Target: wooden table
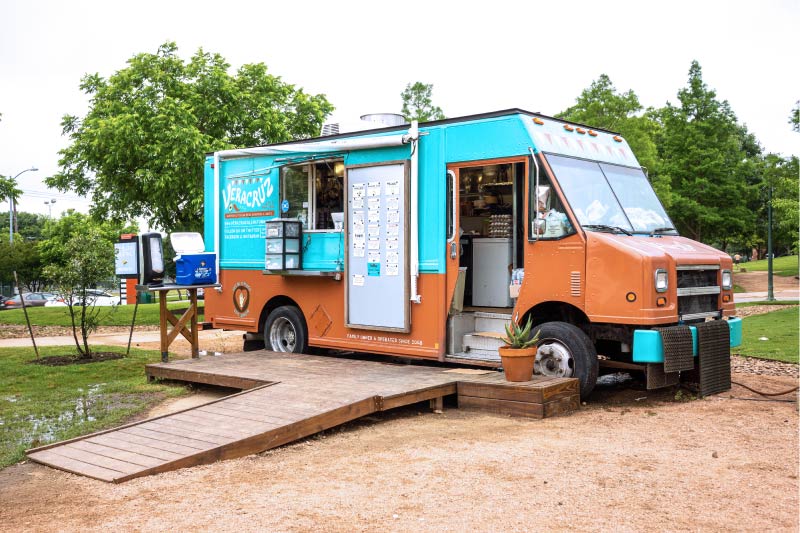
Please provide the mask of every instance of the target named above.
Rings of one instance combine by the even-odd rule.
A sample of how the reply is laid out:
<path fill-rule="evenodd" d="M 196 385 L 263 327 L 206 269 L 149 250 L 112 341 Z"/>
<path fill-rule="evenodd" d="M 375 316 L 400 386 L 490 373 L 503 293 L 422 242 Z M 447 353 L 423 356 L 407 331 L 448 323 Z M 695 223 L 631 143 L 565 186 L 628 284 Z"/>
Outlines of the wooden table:
<path fill-rule="evenodd" d="M 153 287 L 138 284 L 135 289 L 151 292 L 158 293 L 159 297 L 160 333 L 161 362 L 168 362 L 168 349 L 179 333 L 190 342 L 192 358 L 199 358 L 199 350 L 197 316 L 197 289 L 219 288 L 220 284 L 186 285 L 166 284 L 161 286 Z M 167 307 L 167 293 L 171 290 L 186 290 L 189 294 L 189 306 L 179 318 Z M 167 323 L 174 327 L 169 332 Z"/>

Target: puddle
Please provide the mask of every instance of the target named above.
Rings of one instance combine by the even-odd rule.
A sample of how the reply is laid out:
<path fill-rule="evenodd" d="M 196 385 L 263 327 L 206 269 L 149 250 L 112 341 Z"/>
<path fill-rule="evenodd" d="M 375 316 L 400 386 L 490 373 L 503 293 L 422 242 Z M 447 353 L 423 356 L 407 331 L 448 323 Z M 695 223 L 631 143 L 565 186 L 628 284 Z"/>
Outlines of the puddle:
<path fill-rule="evenodd" d="M 103 396 L 100 391 L 104 383 L 100 383 L 91 386 L 86 389 L 78 389 L 80 397 L 76 399 L 71 407 L 55 416 L 49 415 L 24 417 L 23 421 L 30 425 L 25 432 L 28 440 L 32 437 L 40 442 L 49 442 L 55 440 L 55 432 L 79 422 L 90 422 L 96 420 L 95 409 L 100 404 L 105 405 L 106 402 L 100 402 Z"/>

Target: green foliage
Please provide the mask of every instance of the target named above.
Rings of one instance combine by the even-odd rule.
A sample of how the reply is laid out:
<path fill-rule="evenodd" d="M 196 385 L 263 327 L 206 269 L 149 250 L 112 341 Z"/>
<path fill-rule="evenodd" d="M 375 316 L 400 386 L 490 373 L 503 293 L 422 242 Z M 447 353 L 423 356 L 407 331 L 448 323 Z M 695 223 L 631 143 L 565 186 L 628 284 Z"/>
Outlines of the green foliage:
<path fill-rule="evenodd" d="M 800 316 L 797 305 L 789 308 L 776 311 L 765 314 L 747 317 L 743 318 L 743 340 L 741 346 L 732 350 L 739 355 L 782 361 L 797 364 L 799 351 L 798 342 L 798 323 Z M 768 340 L 759 340 L 764 338 Z"/>
<path fill-rule="evenodd" d="M 533 346 L 539 342 L 540 334 L 540 330 L 536 331 L 532 338 L 530 334 L 532 326 L 532 321 L 529 316 L 526 324 L 523 328 L 514 322 L 505 325 L 506 337 L 502 339 L 508 348 L 523 349 Z"/>
<path fill-rule="evenodd" d="M 135 224 L 111 220 L 99 222 L 92 217 L 70 209 L 58 220 L 46 220 L 42 235 L 43 239 L 39 242 L 39 250 L 45 264 L 58 266 L 67 263 L 71 258 L 67 248 L 68 243 L 75 235 L 91 233 L 97 235 L 102 242 L 112 244 L 117 241 L 120 235 L 126 233 L 138 233 L 138 228 Z"/>
<path fill-rule="evenodd" d="M 764 159 L 763 188 L 772 187 L 773 237 L 773 249 L 793 253 L 798 252 L 798 222 L 800 215 L 798 197 L 800 166 L 797 156 L 783 157 L 773 154 L 768 154 Z M 764 244 L 766 240 L 767 198 L 760 205 L 759 219 L 762 223 L 763 229 L 759 234 L 758 244 Z M 768 196 L 765 190 L 763 197 Z"/>
<path fill-rule="evenodd" d="M 43 272 L 43 266 L 36 242 L 24 239 L 16 239 L 10 244 L 8 234 L 1 234 L 0 240 L 0 282 L 10 285 L 14 283 L 14 274 L 16 270 L 21 289 L 33 292 L 41 290 L 45 283 Z"/>
<path fill-rule="evenodd" d="M 758 162 L 761 150 L 756 140 L 737 120 L 727 101 L 718 101 L 715 92 L 703 83 L 700 65 L 694 60 L 689 71 L 688 85 L 677 93 L 680 105 L 675 106 L 669 103 L 656 114 L 661 123 L 660 133 L 656 139 L 660 158 L 659 173 L 670 184 L 669 213 L 681 233 L 695 240 L 714 243 L 724 248 L 731 242 L 741 242 L 750 232 L 755 220 L 755 212 L 748 204 L 757 196 Z"/>
<path fill-rule="evenodd" d="M 76 346 L 81 357 L 91 357 L 91 351 L 88 341 L 89 335 L 96 330 L 99 324 L 98 315 L 104 308 L 94 305 L 94 300 L 87 296 L 87 289 L 92 288 L 114 274 L 114 253 L 113 244 L 105 238 L 97 228 L 91 228 L 87 233 L 75 233 L 65 245 L 63 250 L 67 259 L 64 263 L 50 265 L 45 269 L 48 277 L 54 281 L 55 286 L 67 305 Z M 79 343 L 78 332 L 81 338 Z"/>
<path fill-rule="evenodd" d="M 41 215 L 27 212 L 16 212 L 15 218 L 17 230 L 14 235 L 22 239 L 39 241 L 41 239 L 43 227 L 48 219 L 45 215 Z M 4 211 L 0 213 L 0 234 L 9 235 L 9 213 Z"/>
<path fill-rule="evenodd" d="M 789 122 L 792 126 L 792 130 L 796 132 L 800 133 L 800 101 L 797 101 L 794 108 L 793 108 L 789 118 Z"/>
<path fill-rule="evenodd" d="M 0 175 L 0 201 L 5 201 L 12 197 L 15 201 L 23 192 L 17 187 L 17 183 L 13 178 L 7 177 Z"/>
<path fill-rule="evenodd" d="M 637 96 L 631 89 L 623 93 L 619 93 L 608 76 L 603 74 L 578 96 L 575 104 L 556 116 L 568 121 L 577 122 L 620 133 L 627 141 L 642 166 L 652 173 L 656 169 L 657 153 L 654 137 L 659 127 L 658 122 L 653 118 L 651 109 L 645 114 Z"/>
<path fill-rule="evenodd" d="M 286 141 L 319 135 L 323 120 L 334 109 L 323 95 L 309 95 L 278 77 L 268 74 L 264 63 L 243 65 L 234 76 L 228 73 L 230 65 L 219 55 L 198 50 L 187 63 L 178 56 L 176 43 L 166 42 L 154 53 L 140 53 L 128 61 L 128 66 L 106 79 L 97 74 L 86 75 L 79 86 L 90 98 L 90 109 L 84 118 L 67 115 L 62 120 L 63 135 L 69 135 L 70 145 L 60 152 L 60 172 L 47 180 L 49 186 L 93 197 L 92 213 L 104 219 L 125 220 L 141 216 L 147 218 L 151 225 L 168 231 L 197 231 L 202 229 L 203 209 L 203 166 L 205 153 L 218 150 Z"/>
<path fill-rule="evenodd" d="M 187 388 L 147 382 L 142 371 L 144 364 L 160 361 L 160 352 L 132 349 L 130 356 L 104 362 L 63 366 L 47 366 L 29 363 L 35 356 L 32 348 L 0 348 L 0 419 L 3 423 L 0 444 L 0 468 L 21 461 L 26 449 L 116 426 L 133 416 L 142 413 L 155 402 L 165 397 L 186 394 Z M 39 347 L 42 357 L 65 355 L 65 347 Z M 96 349 L 104 351 L 121 351 L 125 349 L 103 346 Z"/>
<path fill-rule="evenodd" d="M 407 121 L 416 120 L 420 122 L 425 122 L 435 120 L 440 120 L 446 118 L 440 107 L 432 105 L 432 95 L 433 85 L 416 82 L 413 85 L 409 83 L 401 94 L 403 104 L 401 113 Z"/>

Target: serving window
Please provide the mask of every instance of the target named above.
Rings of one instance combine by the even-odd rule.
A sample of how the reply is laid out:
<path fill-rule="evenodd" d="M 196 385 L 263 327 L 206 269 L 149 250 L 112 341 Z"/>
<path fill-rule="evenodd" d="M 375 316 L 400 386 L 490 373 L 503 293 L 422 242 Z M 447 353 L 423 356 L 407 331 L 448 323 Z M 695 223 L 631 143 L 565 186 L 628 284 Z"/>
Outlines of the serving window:
<path fill-rule="evenodd" d="M 340 216 L 344 210 L 344 165 L 342 160 L 328 160 L 283 167 L 281 171 L 281 218 L 297 219 L 301 222 L 304 230 L 327 230 L 335 228 L 334 218 Z"/>

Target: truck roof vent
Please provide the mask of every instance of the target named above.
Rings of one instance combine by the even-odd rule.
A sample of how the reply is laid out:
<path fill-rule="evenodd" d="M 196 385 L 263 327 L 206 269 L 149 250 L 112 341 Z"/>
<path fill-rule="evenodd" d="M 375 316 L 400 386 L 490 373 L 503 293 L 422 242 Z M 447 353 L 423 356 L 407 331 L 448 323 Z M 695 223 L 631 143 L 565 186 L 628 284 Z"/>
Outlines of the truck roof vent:
<path fill-rule="evenodd" d="M 321 135 L 324 136 L 336 135 L 339 134 L 340 127 L 339 123 L 328 123 L 323 125 Z"/>
<path fill-rule="evenodd" d="M 383 128 L 403 125 L 407 123 L 402 115 L 393 113 L 364 114 L 358 119 L 345 119 L 323 125 L 321 136 L 325 136 Z"/>

